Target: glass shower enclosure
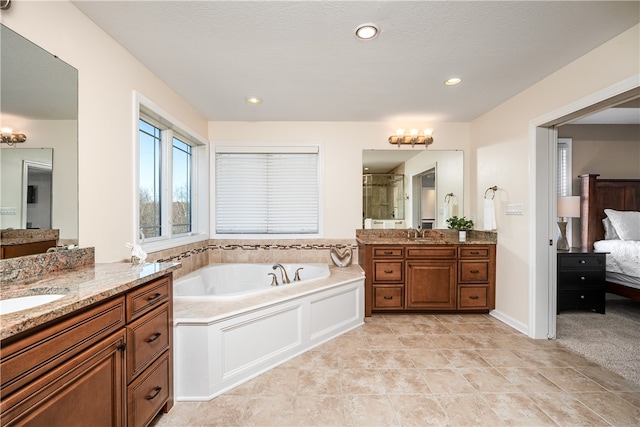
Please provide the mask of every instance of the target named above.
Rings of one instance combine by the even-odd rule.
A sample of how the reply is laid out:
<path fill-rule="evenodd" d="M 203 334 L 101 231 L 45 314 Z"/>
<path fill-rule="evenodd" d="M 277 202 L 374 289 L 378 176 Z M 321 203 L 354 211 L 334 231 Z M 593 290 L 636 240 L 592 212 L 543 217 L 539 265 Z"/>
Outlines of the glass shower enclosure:
<path fill-rule="evenodd" d="M 363 179 L 363 222 L 365 219 L 388 220 L 404 220 L 404 175 L 398 174 L 364 174 Z"/>

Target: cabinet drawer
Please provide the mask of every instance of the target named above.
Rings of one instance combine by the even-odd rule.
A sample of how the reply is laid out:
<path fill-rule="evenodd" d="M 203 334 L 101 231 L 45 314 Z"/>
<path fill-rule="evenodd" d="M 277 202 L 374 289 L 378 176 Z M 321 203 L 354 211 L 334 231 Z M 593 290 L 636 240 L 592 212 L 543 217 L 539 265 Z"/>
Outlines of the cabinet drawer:
<path fill-rule="evenodd" d="M 485 246 L 470 246 L 468 247 L 459 247 L 459 258 L 489 258 L 490 254 L 490 249 Z"/>
<path fill-rule="evenodd" d="M 404 255 L 404 249 L 395 247 L 377 247 L 373 249 L 373 258 L 402 258 Z"/>
<path fill-rule="evenodd" d="M 139 317 L 162 303 L 169 300 L 170 292 L 170 276 L 165 276 L 127 294 L 126 299 L 127 322 Z"/>
<path fill-rule="evenodd" d="M 130 381 L 142 371 L 156 358 L 166 350 L 169 346 L 169 304 L 164 305 L 146 315 L 127 326 L 127 341 L 128 345 L 127 354 L 127 380 Z"/>
<path fill-rule="evenodd" d="M 452 246 L 435 246 L 433 247 L 411 247 L 407 248 L 407 258 L 418 258 L 435 259 L 456 258 L 456 248 Z"/>
<path fill-rule="evenodd" d="M 488 261 L 459 261 L 459 283 L 484 283 L 488 282 L 489 274 L 489 265 Z"/>
<path fill-rule="evenodd" d="M 596 289 L 604 289 L 606 273 L 603 271 L 572 271 L 558 271 L 558 287 L 561 289 L 576 288 L 589 289 L 587 288 Z"/>
<path fill-rule="evenodd" d="M 488 286 L 459 286 L 458 291 L 458 309 L 488 309 Z"/>
<path fill-rule="evenodd" d="M 579 268 L 583 269 L 588 268 L 605 270 L 606 259 L 604 254 L 599 255 L 589 254 L 559 254 L 558 268 Z"/>
<path fill-rule="evenodd" d="M 586 310 L 592 310 L 604 314 L 605 312 L 605 294 L 604 290 L 562 290 L 558 292 L 558 311 L 571 309 Z"/>
<path fill-rule="evenodd" d="M 374 309 L 399 309 L 403 308 L 403 286 L 373 286 L 374 300 Z"/>
<path fill-rule="evenodd" d="M 52 325 L 42 330 L 10 344 L 2 346 L 2 358 L 0 362 L 0 377 L 2 381 L 2 389 L 1 394 L 3 398 L 20 387 L 64 362 L 90 346 L 98 342 L 125 325 L 125 307 L 124 298 L 120 297 L 94 307 Z"/>
<path fill-rule="evenodd" d="M 128 426 L 146 426 L 159 411 L 162 406 L 166 403 L 169 397 L 169 356 L 167 352 L 131 384 L 128 388 L 127 398 L 128 400 Z"/>
<path fill-rule="evenodd" d="M 376 261 L 378 262 L 374 262 L 374 282 L 401 282 L 403 279 L 403 262 L 399 261 L 389 262 Z"/>

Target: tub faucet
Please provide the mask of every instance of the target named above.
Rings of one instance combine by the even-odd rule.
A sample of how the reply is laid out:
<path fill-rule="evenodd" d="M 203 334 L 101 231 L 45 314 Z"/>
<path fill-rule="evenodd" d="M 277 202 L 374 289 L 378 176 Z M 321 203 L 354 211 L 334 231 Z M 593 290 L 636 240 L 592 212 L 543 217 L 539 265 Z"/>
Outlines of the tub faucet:
<path fill-rule="evenodd" d="M 283 284 L 287 284 L 291 283 L 286 271 L 283 265 L 278 263 L 272 266 L 272 269 L 275 270 L 279 268 L 281 269 L 282 279 Z"/>

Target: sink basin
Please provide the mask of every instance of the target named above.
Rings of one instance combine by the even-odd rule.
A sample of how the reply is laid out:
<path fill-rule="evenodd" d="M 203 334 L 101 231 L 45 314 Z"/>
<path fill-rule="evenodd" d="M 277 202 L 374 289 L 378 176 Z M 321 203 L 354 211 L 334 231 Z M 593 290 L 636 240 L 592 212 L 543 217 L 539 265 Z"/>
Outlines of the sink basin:
<path fill-rule="evenodd" d="M 35 295 L 13 298 L 4 300 L 0 300 L 0 315 L 11 313 L 36 307 L 59 299 L 65 296 L 64 294 L 42 294 L 40 295 Z"/>

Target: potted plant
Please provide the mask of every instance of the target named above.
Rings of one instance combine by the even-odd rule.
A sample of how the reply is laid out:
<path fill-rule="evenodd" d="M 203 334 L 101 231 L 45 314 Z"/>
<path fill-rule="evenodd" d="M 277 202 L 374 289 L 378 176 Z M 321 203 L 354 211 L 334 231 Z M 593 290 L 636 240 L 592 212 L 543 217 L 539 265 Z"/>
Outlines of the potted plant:
<path fill-rule="evenodd" d="M 453 216 L 447 220 L 448 225 L 450 229 L 458 230 L 459 234 L 459 241 L 462 242 L 466 241 L 466 231 L 473 229 L 474 224 L 473 220 L 467 219 L 465 216 L 461 217 Z"/>

